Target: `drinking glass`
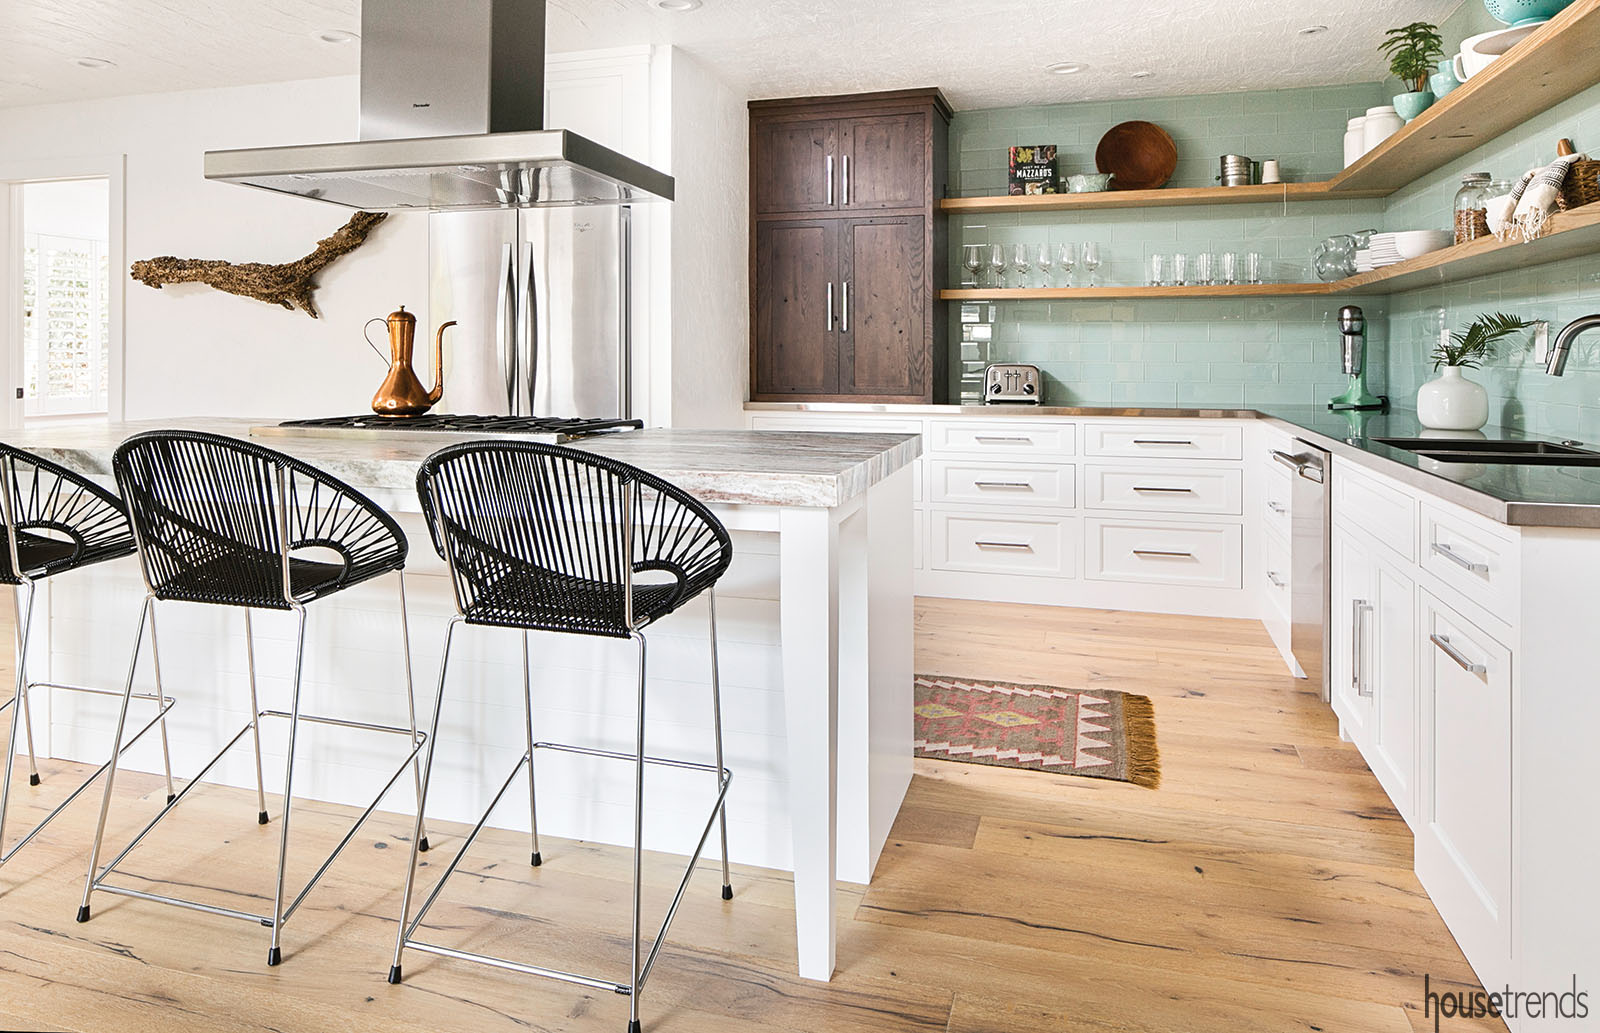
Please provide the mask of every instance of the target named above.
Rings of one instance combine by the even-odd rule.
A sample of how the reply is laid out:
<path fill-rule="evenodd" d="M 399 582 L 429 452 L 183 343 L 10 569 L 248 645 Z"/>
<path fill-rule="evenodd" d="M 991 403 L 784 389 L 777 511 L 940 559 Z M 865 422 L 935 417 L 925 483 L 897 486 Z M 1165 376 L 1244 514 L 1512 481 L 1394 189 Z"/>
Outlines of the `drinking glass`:
<path fill-rule="evenodd" d="M 1072 277 L 1073 270 L 1078 260 L 1078 249 L 1076 243 L 1067 242 L 1058 244 L 1057 255 L 1057 264 L 1063 272 L 1064 286 L 1069 288 L 1073 286 Z"/>
<path fill-rule="evenodd" d="M 1155 287 L 1166 286 L 1167 256 L 1161 253 L 1155 253 L 1150 256 L 1149 265 L 1148 285 Z"/>
<path fill-rule="evenodd" d="M 1053 286 L 1051 272 L 1053 261 L 1050 245 L 1041 243 L 1038 248 L 1036 263 L 1040 271 L 1040 286 L 1047 288 Z"/>
<path fill-rule="evenodd" d="M 1245 259 L 1245 281 L 1250 284 L 1263 284 L 1264 257 L 1258 252 L 1249 252 Z"/>
<path fill-rule="evenodd" d="M 980 286 L 979 272 L 983 264 L 983 257 L 981 251 L 982 245 L 969 244 L 964 246 L 963 259 L 963 265 L 969 272 L 971 279 L 971 286 L 976 287 Z"/>
<path fill-rule="evenodd" d="M 1204 286 L 1212 286 L 1215 282 L 1215 262 L 1214 257 L 1209 251 L 1203 251 L 1196 254 L 1193 261 L 1193 274 L 1195 283 Z"/>
<path fill-rule="evenodd" d="M 989 265 L 993 274 L 993 286 L 999 288 L 1005 288 L 1004 276 L 1006 265 L 1004 251 L 1001 245 L 996 244 L 990 246 Z"/>
<path fill-rule="evenodd" d="M 1097 242 L 1086 242 L 1083 247 L 1082 261 L 1084 268 L 1088 271 L 1087 286 L 1091 287 L 1095 286 L 1095 272 L 1102 263 L 1101 251 Z"/>
<path fill-rule="evenodd" d="M 1180 251 L 1172 256 L 1172 270 L 1171 277 L 1173 286 L 1185 286 L 1190 285 L 1188 266 L 1188 256 Z"/>
<path fill-rule="evenodd" d="M 1238 254 L 1230 251 L 1221 254 L 1221 282 L 1226 285 L 1233 285 L 1238 283 Z"/>
<path fill-rule="evenodd" d="M 1024 288 L 1028 286 L 1028 273 L 1030 266 L 1027 247 L 1021 243 L 1013 245 L 1011 266 L 1018 272 L 1018 285 Z"/>

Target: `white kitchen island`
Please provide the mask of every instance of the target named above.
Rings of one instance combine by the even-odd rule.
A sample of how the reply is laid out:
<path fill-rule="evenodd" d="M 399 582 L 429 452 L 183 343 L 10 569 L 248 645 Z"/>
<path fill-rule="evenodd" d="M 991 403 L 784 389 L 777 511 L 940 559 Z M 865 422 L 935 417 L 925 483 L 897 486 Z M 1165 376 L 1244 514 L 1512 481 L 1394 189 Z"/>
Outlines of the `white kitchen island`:
<path fill-rule="evenodd" d="M 709 504 L 734 535 L 735 562 L 718 589 L 727 765 L 735 772 L 727 804 L 732 861 L 794 871 L 799 973 L 828 980 L 835 960 L 835 881 L 868 882 L 910 779 L 912 758 L 912 465 L 921 448 L 917 435 L 647 430 L 587 438 L 574 446 L 634 464 L 681 485 Z M 406 577 L 419 714 L 427 714 L 451 598 L 446 572 L 427 539 L 414 488 L 417 466 L 428 453 L 468 436 L 413 432 L 357 432 L 341 438 L 255 437 L 353 484 L 398 517 L 412 545 Z M 472 627 L 457 647 L 429 802 L 429 818 L 472 822 L 493 790 L 482 773 L 501 770 L 522 753 L 520 639 L 512 633 Z M 405 704 L 396 579 L 387 577 L 310 606 L 305 689 L 307 707 L 360 720 L 395 722 Z M 165 690 L 180 701 L 169 717 L 175 775 L 194 772 L 248 712 L 243 617 L 222 608 L 164 602 L 159 609 Z M 43 646 L 32 680 L 119 687 L 145 587 L 132 558 L 53 579 Z M 533 695 L 538 738 L 616 747 L 632 738 L 631 655 L 623 644 L 571 636 L 535 635 Z M 652 627 L 651 703 L 647 734 L 652 752 L 706 759 L 711 755 L 709 671 L 704 599 Z M 631 844 L 631 776 L 590 758 L 540 759 L 540 832 L 618 844 Z M 142 430 L 168 426 L 247 437 L 267 420 L 207 419 L 149 423 L 47 425 L 9 434 L 8 441 L 108 483 L 116 444 Z M 359 806 L 393 771 L 392 746 L 325 731 L 297 770 L 296 795 Z M 104 702 L 61 692 L 33 710 L 39 747 L 60 758 L 100 762 L 110 750 L 112 718 Z M 652 773 L 646 792 L 645 847 L 688 854 L 696 815 L 714 790 L 694 773 Z M 292 628 L 271 612 L 256 619 L 257 675 L 267 705 L 288 689 Z M 253 788 L 254 764 L 242 748 L 213 770 L 215 781 Z M 151 736 L 128 751 L 125 768 L 160 770 L 159 747 Z M 493 824 L 526 829 L 526 810 L 508 803 L 495 812 Z M 263 729 L 270 792 L 283 746 Z M 411 806 L 409 781 L 401 778 L 384 806 L 398 812 Z M 154 688 L 147 659 L 137 686 Z"/>

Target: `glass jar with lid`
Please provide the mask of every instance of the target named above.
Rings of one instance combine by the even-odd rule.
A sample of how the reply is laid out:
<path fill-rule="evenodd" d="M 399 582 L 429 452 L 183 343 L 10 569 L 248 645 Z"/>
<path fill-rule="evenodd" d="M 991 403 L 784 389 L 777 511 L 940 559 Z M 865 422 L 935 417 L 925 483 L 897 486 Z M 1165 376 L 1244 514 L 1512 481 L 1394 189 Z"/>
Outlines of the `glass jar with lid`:
<path fill-rule="evenodd" d="M 1458 245 L 1490 236 L 1487 214 L 1488 191 L 1492 178 L 1488 172 L 1473 172 L 1462 176 L 1461 186 L 1454 198 L 1454 242 Z"/>

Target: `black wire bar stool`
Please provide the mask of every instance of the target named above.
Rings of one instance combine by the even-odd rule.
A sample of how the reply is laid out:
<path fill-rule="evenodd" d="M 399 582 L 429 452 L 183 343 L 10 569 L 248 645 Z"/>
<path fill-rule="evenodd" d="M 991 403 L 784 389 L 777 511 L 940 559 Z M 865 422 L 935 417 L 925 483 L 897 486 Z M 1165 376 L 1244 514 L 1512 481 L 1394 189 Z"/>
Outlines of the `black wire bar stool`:
<path fill-rule="evenodd" d="M 41 689 L 120 697 L 122 690 L 47 682 L 30 682 L 27 677 L 28 648 L 38 581 L 134 553 L 134 542 L 121 499 L 97 484 L 42 457 L 0 443 L 0 474 L 4 479 L 1 513 L 6 545 L 0 553 L 0 583 L 15 587 L 11 592 L 18 640 L 14 694 L 0 708 L 12 708 L 11 729 L 0 791 L 0 865 L 8 861 L 93 783 L 110 762 L 95 770 L 9 849 L 5 849 L 5 832 L 20 734 L 27 744 L 30 786 L 41 786 L 28 699 L 32 690 Z M 137 693 L 132 698 L 158 704 L 156 714 L 116 751 L 124 751 L 159 723 L 169 800 L 173 797 L 165 718 L 174 701 L 161 690 L 159 680 L 157 694 Z"/>
<path fill-rule="evenodd" d="M 94 890 L 255 922 L 271 928 L 268 966 L 281 962 L 280 931 L 407 768 L 412 768 L 416 793 L 422 793 L 420 753 L 423 740 L 416 725 L 403 573 L 408 544 L 397 523 L 361 493 L 316 468 L 277 451 L 230 437 L 187 431 L 154 431 L 130 437 L 114 452 L 113 469 L 125 500 L 147 589 L 127 675 L 119 726 L 126 719 L 145 623 L 150 625 L 152 661 L 159 673 L 160 661 L 155 632 L 155 602 L 176 601 L 245 608 L 251 718 L 103 869 L 98 864 L 116 776 L 116 757 L 110 761 L 78 922 L 87 922 Z M 116 868 L 247 733 L 254 739 L 259 824 L 269 823 L 260 753 L 260 721 L 264 718 L 287 719 L 288 733 L 273 911 L 266 916 L 106 883 Z M 398 575 L 408 725 L 397 726 L 300 713 L 307 603 L 390 573 Z M 406 737 L 410 747 L 401 764 L 296 896 L 285 906 L 285 877 L 297 738 L 302 722 Z M 297 627 L 290 710 L 262 708 L 257 698 L 251 609 L 293 610 Z"/>
<path fill-rule="evenodd" d="M 630 997 L 630 1033 L 639 1031 L 639 999 L 713 827 L 721 824 L 722 899 L 731 899 L 724 804 L 733 773 L 723 766 L 714 587 L 732 561 L 732 543 L 726 528 L 704 505 L 678 487 L 633 466 L 578 450 L 532 442 L 471 442 L 445 448 L 424 461 L 418 475 L 419 496 L 435 548 L 449 565 L 457 611 L 447 628 L 416 821 L 420 836 L 435 751 L 452 642 L 459 623 L 521 630 L 527 749 L 413 918 L 410 911 L 418 857 L 413 848 L 404 890 L 390 983 L 400 983 L 405 948 L 613 992 Z M 432 944 L 415 938 L 427 913 L 523 767 L 527 767 L 532 833 L 531 865 L 541 866 L 533 758 L 540 748 L 635 764 L 630 975 L 626 981 L 582 975 Z M 528 638 L 532 630 L 633 640 L 637 647 L 636 749 L 617 751 L 534 740 Z M 710 605 L 711 691 L 715 760 L 712 765 L 645 754 L 646 627 L 704 592 Z M 647 955 L 641 956 L 641 865 L 645 765 L 659 765 L 717 775 L 716 801 Z"/>

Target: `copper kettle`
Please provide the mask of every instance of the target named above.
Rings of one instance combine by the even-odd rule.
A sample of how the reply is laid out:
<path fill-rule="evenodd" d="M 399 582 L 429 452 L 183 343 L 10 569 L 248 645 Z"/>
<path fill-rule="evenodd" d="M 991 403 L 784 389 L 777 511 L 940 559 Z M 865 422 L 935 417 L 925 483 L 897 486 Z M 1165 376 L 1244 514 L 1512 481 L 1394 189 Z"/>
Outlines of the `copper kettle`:
<path fill-rule="evenodd" d="M 443 364 L 443 340 L 445 330 L 456 325 L 455 321 L 444 322 L 438 329 L 435 344 L 434 385 L 431 390 L 424 389 L 413 368 L 413 353 L 417 318 L 402 306 L 383 320 L 373 319 L 368 323 L 383 321 L 388 327 L 390 348 L 390 368 L 372 401 L 372 409 L 380 415 L 397 417 L 422 415 L 442 397 L 444 377 Z"/>

